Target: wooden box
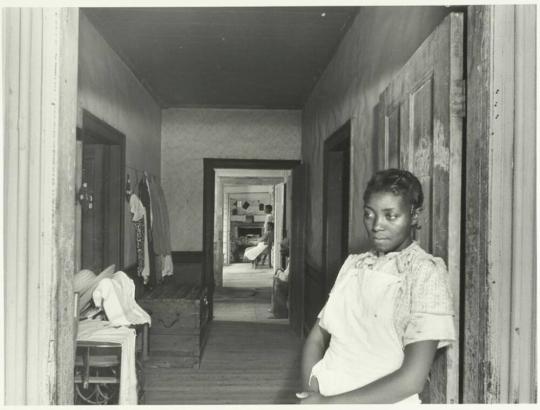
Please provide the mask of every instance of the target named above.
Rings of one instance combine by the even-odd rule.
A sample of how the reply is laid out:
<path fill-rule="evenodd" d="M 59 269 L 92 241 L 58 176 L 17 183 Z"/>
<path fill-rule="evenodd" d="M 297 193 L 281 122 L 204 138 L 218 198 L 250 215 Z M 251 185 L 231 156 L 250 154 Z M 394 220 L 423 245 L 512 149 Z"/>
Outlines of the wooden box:
<path fill-rule="evenodd" d="M 149 361 L 147 365 L 153 367 L 199 367 L 200 359 L 206 340 L 206 332 L 209 315 L 207 293 L 206 288 L 202 288 L 196 285 L 178 285 L 174 283 L 167 283 L 156 287 L 142 296 L 138 301 L 141 307 L 149 313 L 152 319 L 152 323 L 149 333 Z"/>

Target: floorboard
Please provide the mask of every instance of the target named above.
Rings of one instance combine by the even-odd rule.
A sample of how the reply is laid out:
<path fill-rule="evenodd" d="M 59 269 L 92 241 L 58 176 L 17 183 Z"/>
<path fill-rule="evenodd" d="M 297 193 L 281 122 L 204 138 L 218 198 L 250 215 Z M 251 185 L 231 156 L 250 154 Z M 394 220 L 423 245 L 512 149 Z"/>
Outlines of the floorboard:
<path fill-rule="evenodd" d="M 214 303 L 214 319 L 210 325 L 208 338 L 199 369 L 161 368 L 145 367 L 145 404 L 280 404 L 297 403 L 294 392 L 299 391 L 300 376 L 299 371 L 300 364 L 301 342 L 290 329 L 287 319 L 274 319 L 268 311 L 270 303 L 271 287 L 273 272 L 269 269 L 259 268 L 253 269 L 250 264 L 234 264 L 224 269 L 224 288 L 216 291 L 216 297 Z"/>

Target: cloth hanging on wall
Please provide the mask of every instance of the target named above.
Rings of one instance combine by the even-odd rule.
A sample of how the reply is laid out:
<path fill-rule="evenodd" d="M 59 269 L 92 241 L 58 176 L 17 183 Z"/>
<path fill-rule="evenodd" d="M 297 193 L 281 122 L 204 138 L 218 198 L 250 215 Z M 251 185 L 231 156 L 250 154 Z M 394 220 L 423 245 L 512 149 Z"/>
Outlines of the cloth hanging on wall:
<path fill-rule="evenodd" d="M 133 194 L 130 197 L 130 208 L 133 215 L 132 220 L 135 226 L 136 232 L 137 267 L 138 276 L 143 277 L 144 284 L 148 283 L 150 272 L 150 261 L 148 243 L 148 226 L 146 213 L 146 209 L 137 195 Z"/>
<path fill-rule="evenodd" d="M 152 209 L 152 219 L 153 241 L 153 248 L 155 253 L 161 255 L 167 255 L 171 253 L 170 237 L 169 216 L 164 194 L 162 188 L 153 176 L 148 179 Z"/>
<path fill-rule="evenodd" d="M 141 202 L 145 209 L 146 221 L 146 226 L 145 224 L 146 232 L 147 245 L 148 249 L 144 253 L 148 252 L 148 262 L 149 276 L 147 283 L 154 284 L 158 281 L 155 280 L 155 260 L 154 253 L 150 252 L 152 248 L 153 236 L 151 212 L 151 200 L 147 182 L 146 173 L 145 173 L 139 182 L 138 187 L 139 197 Z"/>
<path fill-rule="evenodd" d="M 156 273 L 157 282 L 160 282 L 164 277 L 174 275 L 171 254 L 169 215 L 164 193 L 156 179 L 152 176 L 148 179 L 152 208 L 152 216 L 153 220 L 152 224 L 153 236 L 153 249 L 155 253 L 161 255 L 161 266 Z"/>

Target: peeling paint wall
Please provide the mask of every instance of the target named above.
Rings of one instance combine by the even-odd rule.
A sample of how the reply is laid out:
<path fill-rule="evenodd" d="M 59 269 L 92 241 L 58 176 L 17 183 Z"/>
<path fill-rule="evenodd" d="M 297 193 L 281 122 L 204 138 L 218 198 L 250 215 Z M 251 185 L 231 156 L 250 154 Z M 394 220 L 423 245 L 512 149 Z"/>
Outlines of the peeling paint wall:
<path fill-rule="evenodd" d="M 80 25 L 79 64 L 78 126 L 82 126 L 82 110 L 86 109 L 97 117 L 126 135 L 126 167 L 133 185 L 145 170 L 159 179 L 161 171 L 161 108 L 139 82 L 128 67 L 110 47 L 85 16 L 81 13 Z M 125 220 L 124 262 L 127 266 L 136 263 L 135 232 L 131 219 L 129 205 L 125 202 Z"/>
<path fill-rule="evenodd" d="M 307 165 L 308 172 L 306 185 L 307 195 L 306 260 L 309 269 L 316 271 L 310 274 L 322 275 L 322 223 L 323 149 L 325 139 L 351 118 L 351 197 L 349 250 L 353 253 L 366 250 L 368 245 L 362 222 L 362 193 L 376 166 L 376 108 L 380 95 L 392 78 L 420 45 L 452 9 L 444 7 L 363 7 L 360 11 L 341 43 L 337 51 L 311 95 L 302 113 L 302 159 Z M 311 310 L 316 311 L 320 306 L 312 306 Z"/>
<path fill-rule="evenodd" d="M 251 110 L 229 109 L 169 109 L 163 111 L 162 140 L 162 183 L 169 209 L 171 226 L 171 243 L 173 251 L 201 251 L 203 234 L 203 158 L 268 159 L 283 159 L 296 160 L 301 158 L 301 114 L 299 110 Z"/>

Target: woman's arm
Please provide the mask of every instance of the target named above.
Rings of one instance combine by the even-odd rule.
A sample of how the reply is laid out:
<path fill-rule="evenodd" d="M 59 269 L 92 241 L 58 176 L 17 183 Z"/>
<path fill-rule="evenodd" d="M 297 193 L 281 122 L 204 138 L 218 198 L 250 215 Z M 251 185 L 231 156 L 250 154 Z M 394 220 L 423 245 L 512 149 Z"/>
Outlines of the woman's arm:
<path fill-rule="evenodd" d="M 372 404 L 381 403 L 394 403 L 421 392 L 425 383 L 435 355 L 438 341 L 432 340 L 412 343 L 406 346 L 404 350 L 405 355 L 402 366 L 394 372 L 358 389 L 340 395 L 324 397 L 319 394 L 312 394 L 307 398 L 302 400 L 302 404 L 331 403 L 352 403 L 357 404 L 368 403 Z"/>
<path fill-rule="evenodd" d="M 307 338 L 303 349 L 301 370 L 302 372 L 302 384 L 304 391 L 318 391 L 318 386 L 315 388 L 309 385 L 309 379 L 313 366 L 323 357 L 329 342 L 330 336 L 328 332 L 319 326 L 319 319 L 317 319 Z"/>

